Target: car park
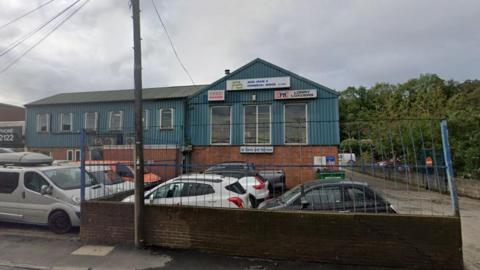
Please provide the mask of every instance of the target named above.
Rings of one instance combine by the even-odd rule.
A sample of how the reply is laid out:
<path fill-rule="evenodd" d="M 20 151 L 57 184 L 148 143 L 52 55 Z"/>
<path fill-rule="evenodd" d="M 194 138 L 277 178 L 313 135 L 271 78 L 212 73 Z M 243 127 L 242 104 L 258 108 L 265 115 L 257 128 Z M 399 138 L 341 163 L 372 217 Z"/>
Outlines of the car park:
<path fill-rule="evenodd" d="M 41 154 L 25 152 L 0 154 L 0 208 L 0 221 L 46 225 L 53 231 L 57 233 L 66 233 L 73 227 L 80 225 L 80 169 L 76 166 L 51 166 L 52 158 Z M 101 186 L 94 179 L 87 174 L 85 178 L 86 194 L 92 194 L 91 190 L 97 189 Z"/>
<path fill-rule="evenodd" d="M 257 173 L 253 171 L 243 170 L 245 171 L 239 170 L 235 171 L 225 170 L 220 170 L 213 173 L 214 174 L 231 177 L 238 179 L 238 181 L 247 192 L 249 196 L 250 203 L 252 207 L 257 207 L 259 203 L 263 202 L 264 200 L 268 199 L 270 193 L 268 188 L 269 184 L 264 178 Z M 210 172 L 205 172 L 208 174 Z"/>
<path fill-rule="evenodd" d="M 246 191 L 236 178 L 212 174 L 190 174 L 177 177 L 159 185 L 149 191 L 145 195 L 145 204 L 151 204 L 174 205 L 188 205 L 210 207 L 243 208 L 249 208 L 250 206 L 248 195 Z M 124 198 L 123 202 L 134 202 L 134 195 Z"/>
<path fill-rule="evenodd" d="M 285 193 L 280 197 L 268 200 L 260 204 L 258 208 L 262 209 L 279 210 L 294 210 L 317 211 L 330 211 L 346 213 L 353 212 L 378 213 L 397 213 L 394 207 L 379 194 L 370 188 L 367 183 L 351 181 L 321 180 L 314 180 L 296 186 Z"/>
<path fill-rule="evenodd" d="M 241 161 L 228 161 L 226 162 L 218 163 L 206 169 L 204 173 L 214 173 L 224 171 L 240 171 L 250 175 L 258 174 L 259 175 L 268 182 L 268 188 L 271 194 L 274 194 L 278 189 L 282 192 L 286 189 L 285 178 L 285 173 L 281 170 L 263 170 L 257 171 L 254 163 L 247 162 Z"/>

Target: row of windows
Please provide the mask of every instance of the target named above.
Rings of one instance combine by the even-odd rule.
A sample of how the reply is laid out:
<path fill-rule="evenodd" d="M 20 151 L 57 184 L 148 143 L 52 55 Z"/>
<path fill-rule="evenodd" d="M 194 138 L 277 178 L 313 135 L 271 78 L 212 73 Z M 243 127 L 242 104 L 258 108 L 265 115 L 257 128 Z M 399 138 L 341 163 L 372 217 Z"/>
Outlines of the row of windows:
<path fill-rule="evenodd" d="M 245 144 L 271 144 L 272 136 L 272 118 L 271 105 L 244 105 L 244 121 L 243 140 Z M 290 144 L 303 144 L 307 143 L 307 105 L 299 103 L 284 104 L 283 128 L 284 126 L 284 142 Z M 231 144 L 232 132 L 232 111 L 230 106 L 212 106 L 210 113 L 210 144 Z M 160 109 L 159 114 L 159 123 L 160 129 L 173 129 L 174 123 L 174 109 L 171 108 L 167 109 Z M 108 130 L 113 131 L 121 131 L 123 127 L 123 111 L 111 111 L 108 115 Z M 84 129 L 96 131 L 98 127 L 98 112 L 86 112 L 84 115 Z M 61 113 L 60 118 L 60 131 L 65 132 L 73 132 L 73 113 Z M 50 122 L 50 115 L 46 113 L 41 114 L 37 114 L 37 132 L 49 132 Z M 149 111 L 145 109 L 143 120 L 144 128 L 148 130 L 149 116 Z"/>
<path fill-rule="evenodd" d="M 159 125 L 160 129 L 173 129 L 174 123 L 174 109 L 168 107 L 168 109 L 159 109 Z M 113 131 L 121 131 L 123 128 L 123 111 L 110 111 L 108 114 L 108 130 Z M 50 113 L 40 113 L 36 115 L 36 132 L 50 132 Z M 59 132 L 73 132 L 73 119 L 74 117 L 73 113 L 61 113 L 60 115 Z M 92 131 L 96 131 L 98 128 L 98 112 L 84 112 L 84 123 L 83 127 L 87 130 Z M 148 110 L 144 110 L 143 121 L 145 130 L 148 128 L 150 111 Z"/>
<path fill-rule="evenodd" d="M 270 105 L 246 105 L 244 108 L 244 125 L 243 140 L 245 144 L 271 144 L 271 131 L 272 117 Z M 307 143 L 307 109 L 306 104 L 284 104 L 284 111 L 283 123 L 284 131 L 284 142 L 290 144 L 303 144 Z M 231 144 L 232 130 L 232 112 L 230 106 L 216 106 L 211 108 L 210 117 L 211 121 L 210 140 L 210 144 Z"/>

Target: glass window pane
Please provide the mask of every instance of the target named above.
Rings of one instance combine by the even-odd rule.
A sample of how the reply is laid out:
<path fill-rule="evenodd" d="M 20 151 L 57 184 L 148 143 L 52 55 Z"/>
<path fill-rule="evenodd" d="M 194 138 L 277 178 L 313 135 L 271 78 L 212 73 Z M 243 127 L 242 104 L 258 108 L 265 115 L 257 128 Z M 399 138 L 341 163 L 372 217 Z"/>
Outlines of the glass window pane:
<path fill-rule="evenodd" d="M 261 144 L 266 144 L 270 143 L 270 106 L 258 106 L 258 143 Z"/>
<path fill-rule="evenodd" d="M 211 143 L 214 144 L 222 143 L 223 144 L 230 144 L 230 130 L 231 126 L 230 117 L 230 107 L 211 107 L 211 113 L 212 117 L 211 118 Z"/>
<path fill-rule="evenodd" d="M 37 132 L 48 132 L 48 114 L 42 113 L 37 115 Z"/>
<path fill-rule="evenodd" d="M 245 140 L 245 144 L 255 144 L 256 142 L 256 106 L 245 106 L 245 136 L 244 134 Z"/>
<path fill-rule="evenodd" d="M 121 130 L 122 128 L 122 112 L 120 111 L 113 111 L 115 112 L 111 112 L 110 121 L 110 129 L 113 130 Z"/>
<path fill-rule="evenodd" d="M 163 129 L 172 129 L 173 127 L 173 118 L 172 120 L 173 113 L 173 109 L 162 109 L 160 118 L 161 116 L 160 128 Z"/>
<path fill-rule="evenodd" d="M 85 114 L 85 129 L 90 130 L 96 130 L 97 114 L 94 112 L 88 112 L 86 113 Z"/>
<path fill-rule="evenodd" d="M 306 108 L 305 104 L 290 104 L 285 106 L 285 143 L 306 143 Z"/>
<path fill-rule="evenodd" d="M 62 113 L 61 116 L 61 130 L 64 131 L 71 131 L 72 129 L 71 125 L 72 121 L 72 115 L 69 113 Z"/>

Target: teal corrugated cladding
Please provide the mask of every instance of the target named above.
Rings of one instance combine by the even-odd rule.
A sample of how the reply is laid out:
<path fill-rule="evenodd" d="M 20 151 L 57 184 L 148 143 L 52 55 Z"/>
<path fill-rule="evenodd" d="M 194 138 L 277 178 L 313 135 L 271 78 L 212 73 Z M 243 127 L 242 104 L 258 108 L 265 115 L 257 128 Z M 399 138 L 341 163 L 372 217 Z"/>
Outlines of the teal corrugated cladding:
<path fill-rule="evenodd" d="M 81 130 L 84 126 L 84 112 L 98 112 L 98 133 L 102 136 L 107 136 L 122 133 L 124 138 L 134 136 L 134 106 L 133 102 L 117 102 L 115 103 L 99 103 L 77 104 L 54 105 L 44 106 L 31 106 L 27 107 L 26 143 L 28 147 L 80 147 L 80 134 Z M 144 130 L 144 144 L 183 144 L 184 114 L 184 103 L 183 99 L 166 99 L 168 100 L 144 101 L 144 109 L 148 111 L 148 129 Z M 159 112 L 161 108 L 174 108 L 174 128 L 171 130 L 159 130 Z M 123 131 L 119 132 L 109 132 L 108 127 L 108 116 L 110 111 L 116 111 L 119 110 L 123 111 Z M 39 113 L 50 113 L 50 133 L 36 133 L 36 115 Z M 73 132 L 60 132 L 60 117 L 61 113 L 73 113 Z"/>
<path fill-rule="evenodd" d="M 190 99 L 189 118 L 191 125 L 187 136 L 193 145 L 210 145 L 210 107 L 226 105 L 231 106 L 232 116 L 232 145 L 243 145 L 243 127 L 244 105 L 251 104 L 270 104 L 272 116 L 272 145 L 284 145 L 284 103 L 306 103 L 308 112 L 308 144 L 315 145 L 339 145 L 339 133 L 338 96 L 330 91 L 301 77 L 259 60 L 231 74 L 228 80 L 287 76 L 291 76 L 291 90 L 310 89 L 317 89 L 317 99 L 275 101 L 274 96 L 275 89 L 253 90 L 226 91 L 225 101 L 217 102 L 208 102 L 207 97 L 208 90 L 226 90 L 226 79 L 217 81 Z M 256 101 L 252 101 L 252 95 L 256 95 Z"/>

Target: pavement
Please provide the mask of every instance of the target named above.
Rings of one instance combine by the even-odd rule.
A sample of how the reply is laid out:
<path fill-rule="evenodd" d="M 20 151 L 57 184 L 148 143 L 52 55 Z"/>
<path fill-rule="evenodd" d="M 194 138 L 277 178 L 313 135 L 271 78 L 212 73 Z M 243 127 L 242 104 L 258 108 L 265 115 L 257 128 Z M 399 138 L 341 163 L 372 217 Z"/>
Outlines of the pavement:
<path fill-rule="evenodd" d="M 274 270 L 306 269 L 333 270 L 385 270 L 390 268 L 368 267 L 314 263 L 269 260 L 241 257 L 237 257 L 183 250 L 164 249 L 160 248 L 138 250 L 131 246 L 92 246 L 86 245 L 79 240 L 78 232 L 63 235 L 59 235 L 49 232 L 47 228 L 34 226 L 0 223 L 0 270 L 10 269 L 21 270 L 75 270 L 98 269 L 143 269 L 147 270 L 162 269 L 209 269 Z"/>

